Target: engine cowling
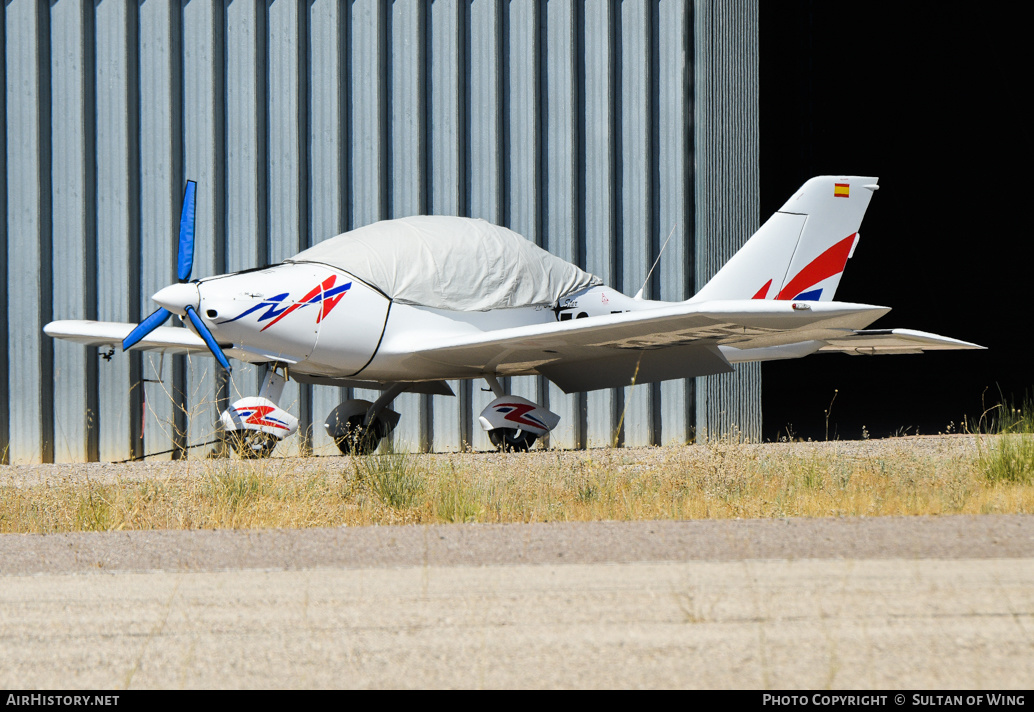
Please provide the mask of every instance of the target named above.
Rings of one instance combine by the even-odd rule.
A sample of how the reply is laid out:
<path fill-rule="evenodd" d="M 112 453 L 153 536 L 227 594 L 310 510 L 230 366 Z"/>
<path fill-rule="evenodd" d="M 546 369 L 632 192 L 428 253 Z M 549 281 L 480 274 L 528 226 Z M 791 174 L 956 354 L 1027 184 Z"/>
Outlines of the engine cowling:
<path fill-rule="evenodd" d="M 363 369 L 374 356 L 384 329 L 390 302 L 386 297 L 348 274 L 322 265 L 309 263 L 284 263 L 263 269 L 208 278 L 198 283 L 200 299 L 198 312 L 218 343 L 234 345 L 236 357 L 257 362 L 277 362 L 289 364 L 303 374 L 309 372 L 327 376 L 350 376 Z"/>

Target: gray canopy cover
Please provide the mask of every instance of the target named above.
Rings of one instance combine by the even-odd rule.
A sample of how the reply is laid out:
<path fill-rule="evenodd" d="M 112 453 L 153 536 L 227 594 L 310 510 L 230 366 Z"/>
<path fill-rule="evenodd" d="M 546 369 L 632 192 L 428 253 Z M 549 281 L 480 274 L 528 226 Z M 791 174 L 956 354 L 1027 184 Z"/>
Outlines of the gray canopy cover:
<path fill-rule="evenodd" d="M 479 219 L 444 216 L 416 216 L 378 222 L 328 239 L 290 258 L 287 262 L 318 262 L 341 269 L 377 288 L 393 299 L 403 303 L 440 309 L 477 311 L 553 304 L 563 296 L 587 287 L 602 284 L 602 280 L 547 252 L 515 232 Z"/>

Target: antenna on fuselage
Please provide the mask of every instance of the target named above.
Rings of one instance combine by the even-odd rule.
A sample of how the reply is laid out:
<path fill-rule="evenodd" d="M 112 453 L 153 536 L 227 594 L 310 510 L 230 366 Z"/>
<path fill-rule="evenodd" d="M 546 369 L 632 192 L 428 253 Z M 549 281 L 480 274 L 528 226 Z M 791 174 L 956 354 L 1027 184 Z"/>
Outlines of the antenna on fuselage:
<path fill-rule="evenodd" d="M 633 298 L 636 300 L 643 300 L 643 293 L 651 275 L 659 262 L 660 259 L 677 226 L 677 222 L 673 227 L 667 238 L 661 248 L 655 261 L 649 271 L 644 281 L 643 285 Z"/>

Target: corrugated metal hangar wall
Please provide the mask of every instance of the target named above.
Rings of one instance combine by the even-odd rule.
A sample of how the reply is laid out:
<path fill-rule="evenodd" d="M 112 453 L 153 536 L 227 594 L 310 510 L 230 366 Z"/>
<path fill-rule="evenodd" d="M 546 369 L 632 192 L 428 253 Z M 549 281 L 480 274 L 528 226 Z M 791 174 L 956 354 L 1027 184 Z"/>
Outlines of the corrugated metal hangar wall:
<path fill-rule="evenodd" d="M 175 279 L 175 237 L 184 181 L 198 180 L 196 277 L 278 262 L 312 243 L 380 219 L 424 213 L 469 215 L 506 225 L 629 294 L 637 292 L 668 233 L 675 232 L 646 291 L 653 299 L 684 300 L 729 257 L 758 224 L 757 3 L 677 0 L 49 0 L 6 0 L 1 22 L 4 126 L 0 232 L 6 289 L 0 309 L 7 346 L 0 357 L 0 442 L 6 462 L 118 459 L 211 441 L 221 399 L 258 393 L 258 372 L 238 367 L 231 387 L 217 383 L 212 360 L 101 353 L 42 335 L 42 325 L 55 318 L 82 318 L 135 322 L 153 310 L 149 296 Z M 702 428 L 760 434 L 760 369 L 753 365 L 731 375 L 567 396 L 544 380 L 513 378 L 512 391 L 548 405 L 563 417 L 552 446 L 684 442 Z M 475 417 L 491 398 L 478 383 L 452 384 L 459 397 L 402 395 L 393 406 L 403 414 L 396 440 L 423 449 L 489 448 Z M 291 383 L 282 402 L 311 430 L 277 452 L 333 451 L 320 423 L 347 392 Z"/>

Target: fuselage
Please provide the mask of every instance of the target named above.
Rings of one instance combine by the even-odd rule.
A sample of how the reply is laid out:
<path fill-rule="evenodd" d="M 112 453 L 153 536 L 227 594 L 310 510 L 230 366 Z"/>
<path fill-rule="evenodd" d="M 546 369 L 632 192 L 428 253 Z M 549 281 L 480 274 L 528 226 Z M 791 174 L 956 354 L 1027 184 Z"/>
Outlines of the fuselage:
<path fill-rule="evenodd" d="M 557 305 L 476 311 L 449 311 L 393 301 L 378 290 L 346 272 L 318 263 L 288 263 L 198 280 L 198 312 L 219 343 L 229 346 L 231 355 L 253 362 L 274 361 L 288 364 L 293 372 L 335 378 L 388 382 L 472 378 L 483 374 L 454 366 L 436 367 L 400 356 L 436 339 L 469 337 L 501 329 L 583 319 L 668 306 L 669 302 L 633 299 L 605 285 L 591 287 L 562 298 Z M 806 343 L 747 351 L 721 346 L 725 356 L 734 362 L 803 356 L 812 351 Z"/>

